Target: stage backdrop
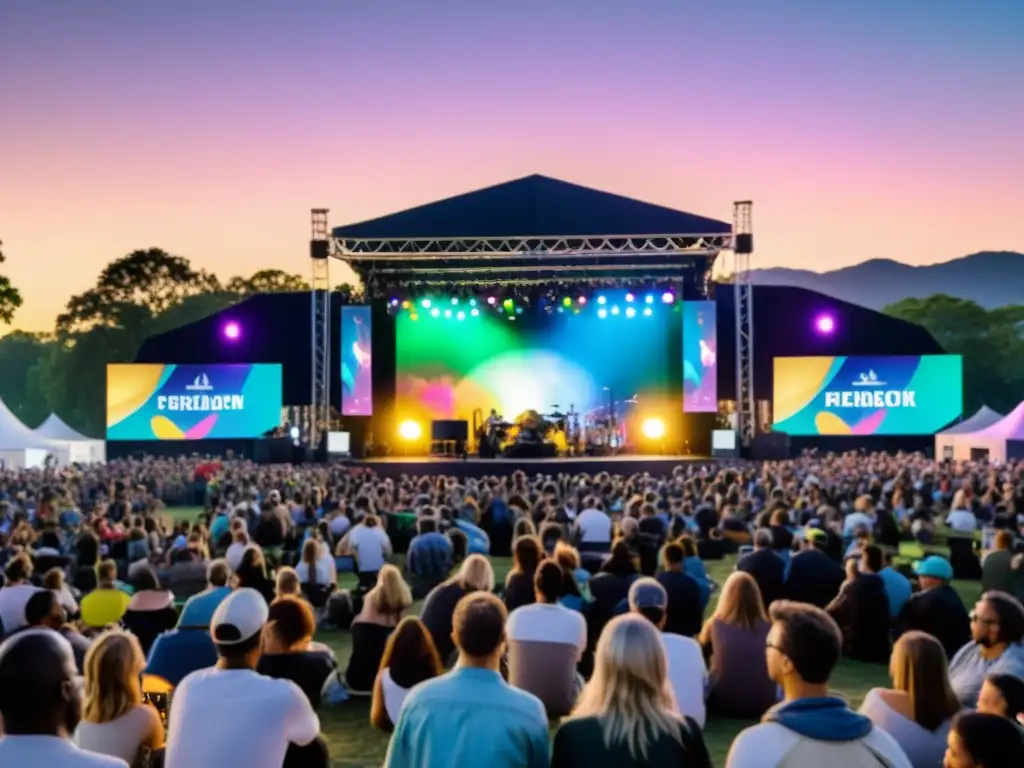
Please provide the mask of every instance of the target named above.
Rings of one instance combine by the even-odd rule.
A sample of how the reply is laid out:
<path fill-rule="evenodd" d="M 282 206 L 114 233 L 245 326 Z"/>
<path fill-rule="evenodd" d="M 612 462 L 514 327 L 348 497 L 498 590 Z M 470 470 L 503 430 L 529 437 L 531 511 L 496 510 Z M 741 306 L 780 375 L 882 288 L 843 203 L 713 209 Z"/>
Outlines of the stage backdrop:
<path fill-rule="evenodd" d="M 107 440 L 182 440 L 256 438 L 280 425 L 282 413 L 282 367 L 278 364 L 176 365 L 147 364 L 113 364 L 107 366 Z"/>
<path fill-rule="evenodd" d="M 678 404 L 679 316 L 670 305 L 626 305 L 623 295 L 609 293 L 599 310 L 594 297 L 579 315 L 571 311 L 545 313 L 533 307 L 522 314 L 504 312 L 501 307 L 443 305 L 400 312 L 396 318 L 397 418 L 472 420 L 473 409 L 480 409 L 485 419 L 491 407 L 510 421 L 530 408 L 544 414 L 556 408 L 566 413 L 571 407 L 582 414 L 605 407 L 611 395 L 623 415 L 669 397 Z M 637 405 L 621 404 L 636 397 Z"/>
<path fill-rule="evenodd" d="M 683 330 L 682 335 L 683 357 L 683 408 L 685 412 L 695 413 L 718 412 L 717 374 L 717 355 L 716 305 L 714 301 L 688 301 L 683 303 Z"/>
<path fill-rule="evenodd" d="M 373 412 L 372 381 L 372 328 L 371 309 L 367 306 L 342 306 L 340 332 L 340 349 L 341 409 L 343 416 L 370 416 Z"/>
<path fill-rule="evenodd" d="M 773 430 L 797 436 L 818 435 L 911 435 L 934 434 L 960 416 L 962 409 L 962 359 L 956 355 L 853 357 L 783 357 L 774 359 Z"/>

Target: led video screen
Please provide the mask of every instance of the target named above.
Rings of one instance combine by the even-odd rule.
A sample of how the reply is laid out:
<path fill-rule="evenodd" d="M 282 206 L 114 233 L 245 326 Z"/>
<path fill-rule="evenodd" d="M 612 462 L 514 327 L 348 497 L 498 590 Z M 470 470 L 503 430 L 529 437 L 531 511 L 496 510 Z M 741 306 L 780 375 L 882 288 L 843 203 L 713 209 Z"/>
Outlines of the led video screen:
<path fill-rule="evenodd" d="M 177 365 L 170 364 L 112 364 L 107 366 L 107 440 L 188 440 L 258 438 L 281 424 L 282 408 L 282 367 L 278 364 Z"/>
<path fill-rule="evenodd" d="M 341 313 L 340 336 L 341 411 L 343 416 L 370 416 L 373 412 L 372 379 L 372 320 L 370 306 L 344 306 Z"/>
<path fill-rule="evenodd" d="M 559 307 L 562 311 L 514 308 L 505 302 L 454 305 L 442 300 L 426 308 L 420 303 L 396 317 L 397 408 L 399 417 L 423 420 L 464 419 L 472 423 L 473 412 L 479 409 L 485 419 L 492 408 L 509 422 L 530 409 L 542 413 L 574 411 L 584 416 L 602 411 L 613 400 L 620 417 L 669 392 L 670 357 L 679 358 L 679 322 L 672 306 L 646 297 L 607 294 L 602 305 L 595 296 L 585 306 Z"/>
<path fill-rule="evenodd" d="M 716 306 L 714 301 L 687 301 L 682 304 L 683 322 L 683 411 L 691 413 L 718 412 L 717 374 L 717 345 Z"/>
<path fill-rule="evenodd" d="M 935 433 L 959 417 L 962 411 L 962 359 L 957 355 L 926 356 L 842 357 L 787 357 L 774 359 L 773 430 L 796 436 L 821 435 L 919 435 Z"/>

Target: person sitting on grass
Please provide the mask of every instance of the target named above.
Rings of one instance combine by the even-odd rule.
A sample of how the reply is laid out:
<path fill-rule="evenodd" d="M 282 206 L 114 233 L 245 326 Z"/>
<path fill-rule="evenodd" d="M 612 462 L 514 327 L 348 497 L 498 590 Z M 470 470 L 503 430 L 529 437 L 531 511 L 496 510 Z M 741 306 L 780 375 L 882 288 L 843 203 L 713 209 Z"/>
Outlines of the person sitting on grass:
<path fill-rule="evenodd" d="M 1018 677 L 1024 677 L 1024 608 L 1018 600 L 1007 593 L 993 591 L 984 594 L 971 613 L 972 642 L 965 644 L 951 660 L 949 671 L 954 691 L 965 708 L 976 708 L 980 692 L 986 676 L 992 674 L 1012 674 Z"/>
<path fill-rule="evenodd" d="M 454 671 L 417 685 L 405 700 L 389 746 L 385 763 L 386 768 L 479 768 L 548 768 L 550 753 L 548 721 L 543 704 L 538 698 L 505 682 L 499 671 L 506 644 L 505 626 L 507 614 L 504 604 L 492 594 L 480 592 L 464 596 L 455 608 L 452 634 L 460 656 Z"/>
<path fill-rule="evenodd" d="M 987 676 L 981 690 L 978 700 L 978 711 L 1004 717 L 1024 725 L 1024 680 L 1017 676 L 1009 674 L 992 674 Z"/>
<path fill-rule="evenodd" d="M 885 764 L 889 768 L 913 768 L 899 744 L 886 732 L 874 726 L 868 718 L 851 710 L 844 700 L 829 694 L 829 679 L 841 657 L 842 639 L 838 626 L 822 609 L 806 604 L 778 600 L 769 610 L 772 627 L 767 639 L 765 653 L 770 676 L 783 690 L 784 700 L 766 713 L 761 724 L 743 730 L 732 743 L 725 768 L 777 768 L 781 766 L 832 766 Z"/>
<path fill-rule="evenodd" d="M 97 568 L 98 587 L 83 598 L 80 605 L 82 622 L 92 629 L 100 629 L 119 623 L 128 609 L 132 596 L 117 586 L 117 565 L 113 560 L 107 559 L 100 562 Z"/>
<path fill-rule="evenodd" d="M 369 722 L 375 727 L 389 733 L 393 731 L 405 700 L 413 688 L 421 683 L 444 674 L 444 668 L 430 635 L 424 624 L 417 617 L 405 617 L 389 638 L 374 686 Z"/>

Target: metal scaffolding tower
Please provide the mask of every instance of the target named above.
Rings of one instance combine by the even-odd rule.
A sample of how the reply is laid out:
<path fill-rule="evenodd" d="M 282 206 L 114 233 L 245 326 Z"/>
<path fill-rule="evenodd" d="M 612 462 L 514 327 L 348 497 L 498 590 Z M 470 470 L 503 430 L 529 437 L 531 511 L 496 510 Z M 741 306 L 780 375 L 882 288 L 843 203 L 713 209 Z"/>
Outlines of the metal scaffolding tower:
<path fill-rule="evenodd" d="M 750 256 L 753 251 L 752 218 L 752 203 L 748 201 L 734 202 L 734 219 L 732 236 L 735 319 L 736 385 L 736 429 L 742 445 L 747 448 L 755 436 L 757 429 L 754 383 L 754 329 L 753 296 L 750 271 Z"/>
<path fill-rule="evenodd" d="M 321 431 L 329 429 L 330 415 L 330 289 L 329 274 L 330 234 L 328 226 L 328 209 L 312 209 L 310 250 L 311 264 L 311 375 L 312 389 L 308 422 L 305 426 L 309 444 L 315 449 L 319 447 Z"/>

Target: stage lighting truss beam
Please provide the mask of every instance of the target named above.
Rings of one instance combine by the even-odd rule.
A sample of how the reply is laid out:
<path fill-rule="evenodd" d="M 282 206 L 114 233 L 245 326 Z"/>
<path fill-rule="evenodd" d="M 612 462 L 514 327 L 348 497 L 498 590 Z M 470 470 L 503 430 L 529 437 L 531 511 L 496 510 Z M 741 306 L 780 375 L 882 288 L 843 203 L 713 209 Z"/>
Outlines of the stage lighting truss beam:
<path fill-rule="evenodd" d="M 754 322 L 753 291 L 750 269 L 750 256 L 753 250 L 752 223 L 752 203 L 748 201 L 734 203 L 734 221 L 732 241 L 735 320 L 736 386 L 736 426 L 742 446 L 749 446 L 757 432 L 756 412 L 756 398 L 754 386 Z"/>
<path fill-rule="evenodd" d="M 314 255 L 311 259 L 311 375 L 312 386 L 309 418 L 306 429 L 310 445 L 318 448 L 321 430 L 329 430 L 330 414 L 330 301 L 329 258 L 319 258 Z M 311 243 L 320 244 L 325 252 L 329 248 L 328 209 L 312 209 L 311 214 Z"/>

